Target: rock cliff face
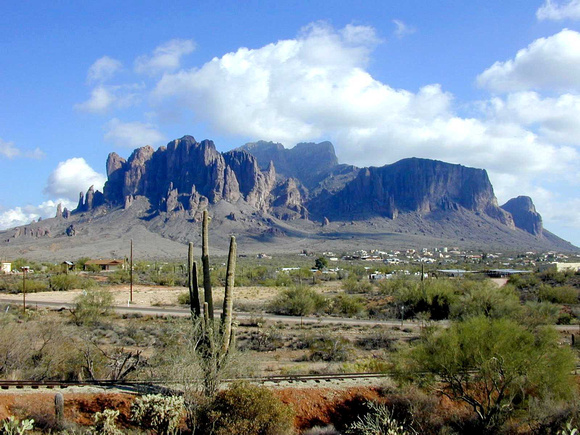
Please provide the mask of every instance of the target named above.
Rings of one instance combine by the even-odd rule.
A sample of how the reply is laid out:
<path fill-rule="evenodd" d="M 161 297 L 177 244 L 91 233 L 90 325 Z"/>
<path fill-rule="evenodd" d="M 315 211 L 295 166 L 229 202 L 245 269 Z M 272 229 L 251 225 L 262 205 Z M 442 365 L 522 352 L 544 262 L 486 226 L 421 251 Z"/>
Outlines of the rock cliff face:
<path fill-rule="evenodd" d="M 327 176 L 334 169 L 339 166 L 334 147 L 331 142 L 311 143 L 300 143 L 290 149 L 286 149 L 282 144 L 270 142 L 259 141 L 254 143 L 249 143 L 239 148 L 241 150 L 246 151 L 256 157 L 259 164 L 263 169 L 267 168 L 271 161 L 274 163 L 277 172 L 287 178 L 293 177 L 299 180 L 305 186 L 309 189 L 314 187 Z"/>
<path fill-rule="evenodd" d="M 518 197 L 499 207 L 486 171 L 438 161 L 415 158 L 405 159 L 390 165 L 360 169 L 349 165 L 339 164 L 331 143 L 299 144 L 290 150 L 272 142 L 256 142 L 225 153 L 218 152 L 212 140 L 197 141 L 191 136 L 185 136 L 155 150 L 149 146 L 136 149 L 127 160 L 114 153 L 109 154 L 106 165 L 108 178 L 102 194 L 91 187 L 85 194 L 80 194 L 76 214 L 90 211 L 104 204 L 112 208 L 129 209 L 146 198 L 150 208 L 147 212 L 150 219 L 161 216 L 155 228 L 169 233 L 167 222 L 180 234 L 180 219 L 195 221 L 207 207 L 223 211 L 223 218 L 241 225 L 256 225 L 264 231 L 280 232 L 274 220 L 323 223 L 326 228 L 337 222 L 350 222 L 379 218 L 398 222 L 402 215 L 427 216 L 449 216 L 467 213 L 475 219 L 485 219 L 501 226 L 503 232 L 520 228 L 537 237 L 542 237 L 543 231 L 541 218 L 528 197 Z M 58 219 L 65 217 L 65 212 L 58 208 Z"/>
<path fill-rule="evenodd" d="M 543 228 L 542 219 L 540 215 L 536 210 L 531 198 L 527 196 L 519 196 L 516 198 L 511 199 L 500 207 L 504 210 L 508 212 L 512 215 L 516 227 L 536 236 L 543 236 Z"/>
<path fill-rule="evenodd" d="M 335 218 L 354 218 L 372 215 L 377 215 L 395 219 L 400 213 L 415 212 L 422 214 L 438 211 L 452 211 L 462 208 L 487 215 L 499 221 L 510 228 L 515 228 L 513 220 L 510 214 L 498 207 L 492 186 L 485 170 L 472 168 L 427 159 L 409 158 L 387 166 L 365 168 L 360 171 L 355 179 L 334 195 L 321 202 L 313 199 L 310 205 L 310 210 L 320 216 L 327 216 Z"/>
<path fill-rule="evenodd" d="M 110 204 L 130 207 L 134 196 L 146 196 L 153 206 L 164 212 L 187 212 L 191 215 L 195 215 L 209 203 L 216 203 L 221 200 L 235 202 L 242 198 L 258 210 L 267 211 L 269 203 L 268 197 L 275 183 L 275 170 L 273 166 L 263 173 L 260 169 L 255 157 L 243 151 L 233 151 L 223 154 L 217 151 L 212 141 L 205 140 L 199 143 L 192 136 L 186 136 L 156 150 L 148 146 L 137 149 L 126 161 L 114 153 L 110 154 L 107 161 L 108 180 L 104 188 L 104 198 Z"/>

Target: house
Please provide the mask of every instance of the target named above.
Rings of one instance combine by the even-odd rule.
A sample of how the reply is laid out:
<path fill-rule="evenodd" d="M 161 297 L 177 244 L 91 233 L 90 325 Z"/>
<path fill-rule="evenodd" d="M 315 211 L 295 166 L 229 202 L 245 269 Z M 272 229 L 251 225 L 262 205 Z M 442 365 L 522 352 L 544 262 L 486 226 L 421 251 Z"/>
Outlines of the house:
<path fill-rule="evenodd" d="M 125 261 L 117 259 L 103 259 L 101 260 L 90 260 L 86 261 L 84 266 L 84 270 L 90 269 L 92 265 L 93 266 L 98 268 L 103 271 L 109 271 L 120 270 L 125 269 Z"/>
<path fill-rule="evenodd" d="M 2 262 L 0 271 L 4 274 L 8 274 L 11 273 L 11 263 L 7 262 Z"/>

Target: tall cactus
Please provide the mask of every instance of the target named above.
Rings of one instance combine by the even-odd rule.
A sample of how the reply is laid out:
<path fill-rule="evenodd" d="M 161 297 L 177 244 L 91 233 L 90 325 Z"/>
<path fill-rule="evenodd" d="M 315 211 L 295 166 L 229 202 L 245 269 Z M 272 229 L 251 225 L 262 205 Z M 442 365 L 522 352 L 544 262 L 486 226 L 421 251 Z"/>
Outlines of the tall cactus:
<path fill-rule="evenodd" d="M 194 261 L 193 244 L 194 243 L 190 242 L 188 252 L 188 283 L 190 299 L 191 313 L 193 318 L 199 318 L 201 314 L 201 309 L 199 297 L 199 291 L 197 271 L 197 262 Z"/>
<path fill-rule="evenodd" d="M 208 302 L 208 317 L 213 320 L 213 302 L 210 271 L 209 256 L 209 219 L 208 210 L 203 210 L 202 235 L 202 256 L 203 274 L 204 296 L 205 302 Z"/>
<path fill-rule="evenodd" d="M 59 430 L 62 430 L 64 426 L 64 399 L 62 393 L 56 393 L 54 397 L 55 414 L 55 418 L 56 426 Z"/>
<path fill-rule="evenodd" d="M 188 260 L 188 279 L 190 298 L 190 306 L 192 318 L 200 335 L 196 348 L 196 352 L 200 357 L 204 377 L 203 382 L 205 396 L 212 396 L 217 390 L 221 373 L 234 346 L 235 336 L 235 331 L 232 325 L 233 299 L 233 291 L 235 276 L 237 246 L 234 235 L 231 238 L 227 266 L 225 290 L 222 313 L 218 329 L 214 323 L 213 310 L 213 297 L 209 269 L 209 215 L 204 210 L 202 230 L 202 260 L 204 293 L 203 316 L 202 318 L 198 286 L 197 265 L 193 258 L 193 244 L 189 243 Z"/>

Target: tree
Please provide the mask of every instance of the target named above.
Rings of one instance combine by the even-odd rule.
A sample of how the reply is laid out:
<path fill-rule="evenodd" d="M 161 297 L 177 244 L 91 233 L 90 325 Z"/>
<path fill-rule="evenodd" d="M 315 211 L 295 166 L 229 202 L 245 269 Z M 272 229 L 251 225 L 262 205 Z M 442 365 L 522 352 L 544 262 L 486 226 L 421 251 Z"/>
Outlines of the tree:
<path fill-rule="evenodd" d="M 318 257 L 315 261 L 315 268 L 319 270 L 321 270 L 325 269 L 328 265 L 328 259 L 322 256 L 320 257 Z"/>
<path fill-rule="evenodd" d="M 476 317 L 452 325 L 446 330 L 428 328 L 419 344 L 403 355 L 403 370 L 412 381 L 422 381 L 450 399 L 468 404 L 475 414 L 483 433 L 494 433 L 504 420 L 515 408 L 524 406 L 529 397 L 565 400 L 572 396 L 574 383 L 571 376 L 574 365 L 574 358 L 570 350 L 558 346 L 556 332 L 550 328 L 538 328 L 533 332 L 508 319 L 493 319 L 482 317 Z"/>

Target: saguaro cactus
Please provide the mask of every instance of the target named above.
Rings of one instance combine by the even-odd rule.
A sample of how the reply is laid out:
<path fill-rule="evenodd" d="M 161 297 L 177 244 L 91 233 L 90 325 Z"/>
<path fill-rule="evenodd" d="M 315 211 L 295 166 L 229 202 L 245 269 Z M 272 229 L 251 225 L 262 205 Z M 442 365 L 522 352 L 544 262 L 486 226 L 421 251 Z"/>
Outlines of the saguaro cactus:
<path fill-rule="evenodd" d="M 213 311 L 213 296 L 209 272 L 210 268 L 209 261 L 209 218 L 206 210 L 204 212 L 202 230 L 202 256 L 204 295 L 204 301 L 203 318 L 201 318 L 201 310 L 198 286 L 197 265 L 193 258 L 193 244 L 189 243 L 188 260 L 188 279 L 190 298 L 190 309 L 196 331 L 199 335 L 195 349 L 200 359 L 204 377 L 203 382 L 205 396 L 210 396 L 214 394 L 219 386 L 219 379 L 232 349 L 235 338 L 235 331 L 232 325 L 233 299 L 233 290 L 235 279 L 235 275 L 237 248 L 235 237 L 231 236 L 227 266 L 225 292 L 222 315 L 218 327 L 214 324 Z"/>
<path fill-rule="evenodd" d="M 56 393 L 54 397 L 55 417 L 56 426 L 60 431 L 64 426 L 64 399 L 62 393 Z"/>

